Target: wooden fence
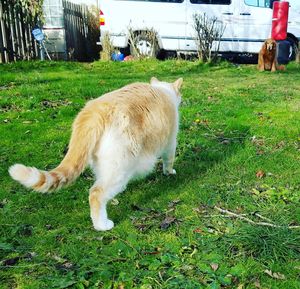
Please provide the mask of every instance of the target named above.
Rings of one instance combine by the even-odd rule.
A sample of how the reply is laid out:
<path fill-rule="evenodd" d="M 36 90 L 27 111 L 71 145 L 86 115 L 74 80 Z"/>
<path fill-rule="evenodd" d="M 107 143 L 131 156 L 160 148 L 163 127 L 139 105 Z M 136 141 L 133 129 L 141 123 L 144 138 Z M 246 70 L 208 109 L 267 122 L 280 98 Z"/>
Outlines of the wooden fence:
<path fill-rule="evenodd" d="M 0 63 L 4 63 L 12 61 L 21 60 L 27 60 L 36 58 L 38 55 L 38 48 L 36 43 L 33 38 L 31 32 L 33 28 L 29 23 L 26 23 L 26 15 L 29 12 L 19 6 L 11 3 L 14 1 L 4 0 L 0 0 Z"/>
<path fill-rule="evenodd" d="M 38 46 L 31 33 L 33 28 L 31 24 L 26 21 L 26 16 L 30 13 L 19 5 L 15 5 L 16 1 L 6 0 L 0 0 L 0 63 L 3 63 L 20 60 L 28 60 L 38 58 Z M 63 0 L 64 17 L 64 21 L 66 40 L 67 53 L 70 60 L 86 61 L 92 61 L 99 58 L 99 52 L 100 48 L 95 44 L 99 39 L 98 12 L 92 13 L 86 5 L 79 5 Z"/>
<path fill-rule="evenodd" d="M 80 5 L 76 4 L 63 0 L 64 16 L 64 22 L 66 34 L 66 43 L 69 59 L 74 59 L 80 61 L 91 61 L 99 58 L 99 52 L 100 48 L 95 44 L 99 39 L 98 15 L 91 13 L 86 5 Z"/>

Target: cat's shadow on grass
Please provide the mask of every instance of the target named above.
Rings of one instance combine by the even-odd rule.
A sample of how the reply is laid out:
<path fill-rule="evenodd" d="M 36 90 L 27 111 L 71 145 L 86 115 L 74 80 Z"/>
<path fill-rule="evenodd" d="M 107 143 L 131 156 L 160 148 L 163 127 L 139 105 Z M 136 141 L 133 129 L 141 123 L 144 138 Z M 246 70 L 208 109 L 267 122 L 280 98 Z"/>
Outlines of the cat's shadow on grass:
<path fill-rule="evenodd" d="M 159 201 L 160 198 L 166 198 L 166 194 L 170 196 L 169 202 L 175 198 L 188 187 L 190 183 L 196 179 L 200 179 L 209 171 L 213 169 L 213 167 L 218 166 L 236 153 L 244 148 L 246 139 L 250 139 L 249 131 L 249 127 L 242 126 L 234 130 L 234 134 L 228 133 L 208 137 L 204 147 L 194 146 L 188 146 L 188 139 L 183 146 L 179 144 L 177 151 L 178 151 L 174 167 L 177 171 L 177 175 L 164 176 L 162 172 L 162 165 L 160 161 L 154 171 L 145 178 L 129 183 L 126 190 L 116 197 L 119 199 L 122 205 L 122 214 L 120 214 L 120 209 L 113 206 L 109 206 L 109 215 L 118 223 L 129 218 L 133 214 L 132 209 L 134 207 L 146 208 L 148 209 L 153 207 L 153 200 Z M 195 188 L 195 195 L 198 189 Z M 174 195 L 173 191 L 177 192 Z"/>

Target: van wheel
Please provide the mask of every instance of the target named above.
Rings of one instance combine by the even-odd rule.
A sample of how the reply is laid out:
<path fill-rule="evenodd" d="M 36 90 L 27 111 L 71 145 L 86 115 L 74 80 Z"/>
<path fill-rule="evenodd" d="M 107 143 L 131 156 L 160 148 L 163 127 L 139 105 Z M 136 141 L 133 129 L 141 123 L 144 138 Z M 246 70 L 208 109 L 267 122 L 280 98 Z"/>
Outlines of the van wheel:
<path fill-rule="evenodd" d="M 133 40 L 133 44 L 130 45 L 130 54 L 136 57 L 157 57 L 157 56 L 159 52 L 159 48 L 156 37 L 151 31 L 146 31 L 140 33 L 135 36 Z"/>
<path fill-rule="evenodd" d="M 293 61 L 297 58 L 296 57 L 298 50 L 298 43 L 293 38 L 288 36 L 287 39 L 287 40 L 290 44 L 289 61 Z"/>

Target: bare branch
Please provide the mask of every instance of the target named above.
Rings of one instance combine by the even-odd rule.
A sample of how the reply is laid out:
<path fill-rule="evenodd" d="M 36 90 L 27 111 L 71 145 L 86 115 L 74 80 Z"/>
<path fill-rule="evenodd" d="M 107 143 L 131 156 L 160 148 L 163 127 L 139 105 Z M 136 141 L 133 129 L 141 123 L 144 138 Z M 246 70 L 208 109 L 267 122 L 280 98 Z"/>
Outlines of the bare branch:
<path fill-rule="evenodd" d="M 197 52 L 199 59 L 205 62 L 207 61 L 209 62 L 215 60 L 220 47 L 220 42 L 221 38 L 224 33 L 226 26 L 220 21 L 216 17 L 210 18 L 205 14 L 194 14 L 193 17 L 194 22 L 193 23 L 193 27 L 195 31 L 196 37 Z M 214 53 L 214 58 L 211 57 Z M 213 48 L 215 44 L 215 50 Z"/>
<path fill-rule="evenodd" d="M 214 206 L 215 209 L 224 214 L 225 214 L 230 217 L 235 218 L 246 221 L 247 222 L 254 225 L 265 226 L 276 228 L 282 228 L 295 229 L 299 229 L 300 227 L 300 226 L 287 226 L 277 225 L 272 223 L 266 222 L 256 222 L 248 218 L 243 215 L 235 213 L 225 209 L 219 208 L 221 207 Z M 255 215 L 259 217 L 259 218 L 268 220 L 270 220 L 258 214 Z"/>

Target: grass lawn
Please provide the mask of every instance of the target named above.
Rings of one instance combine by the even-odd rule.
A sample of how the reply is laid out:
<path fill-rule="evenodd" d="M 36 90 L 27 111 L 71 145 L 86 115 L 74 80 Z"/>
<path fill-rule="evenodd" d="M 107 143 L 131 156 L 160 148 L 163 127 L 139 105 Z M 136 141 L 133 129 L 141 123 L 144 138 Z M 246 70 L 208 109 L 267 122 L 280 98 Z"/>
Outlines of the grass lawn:
<path fill-rule="evenodd" d="M 300 288 L 300 229 L 287 227 L 300 225 L 299 191 L 300 187 L 300 67 L 292 62 L 286 72 L 259 73 L 254 66 L 239 66 L 223 63 L 218 66 L 209 66 L 198 63 L 172 60 L 163 62 L 151 61 L 120 63 L 97 62 L 89 64 L 58 62 L 22 62 L 0 66 L 0 288 L 199 288 Z M 173 81 L 179 77 L 184 79 L 180 129 L 175 167 L 177 176 L 163 177 L 161 163 L 146 179 L 133 182 L 108 207 L 109 215 L 115 223 L 115 228 L 107 233 L 93 230 L 89 214 L 88 191 L 93 182 L 92 173 L 87 169 L 73 185 L 50 194 L 42 194 L 27 190 L 12 180 L 7 173 L 8 167 L 17 162 L 47 170 L 56 167 L 66 152 L 72 121 L 86 101 L 135 81 L 149 81 L 153 75 L 162 80 Z M 261 226 L 221 213 L 216 207 L 225 209 L 257 222 L 274 223 L 276 227 Z"/>

